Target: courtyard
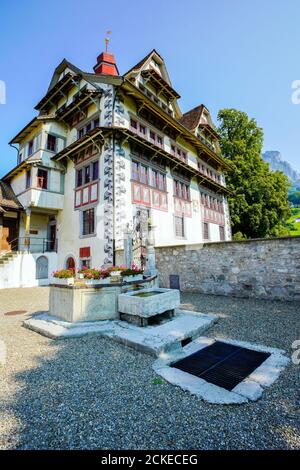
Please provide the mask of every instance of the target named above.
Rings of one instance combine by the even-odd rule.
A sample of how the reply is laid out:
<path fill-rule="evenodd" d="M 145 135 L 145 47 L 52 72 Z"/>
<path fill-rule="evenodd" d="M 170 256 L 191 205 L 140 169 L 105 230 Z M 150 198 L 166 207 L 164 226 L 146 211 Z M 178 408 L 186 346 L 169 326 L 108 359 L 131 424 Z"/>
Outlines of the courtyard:
<path fill-rule="evenodd" d="M 154 357 L 97 336 L 55 341 L 22 327 L 22 322 L 33 313 L 48 310 L 48 287 L 34 288 L 0 290 L 0 340 L 4 342 L 7 350 L 6 365 L 0 364 L 1 377 L 0 386 L 0 449 L 225 449 L 300 449 L 299 402 L 299 367 L 290 362 L 277 381 L 267 390 L 259 401 L 247 403 L 242 406 L 209 404 L 158 377 L 152 367 Z M 257 301 L 186 293 L 180 296 L 184 308 L 218 316 L 218 321 L 205 333 L 209 337 L 232 338 L 284 349 L 290 357 L 293 351 L 291 345 L 300 335 L 298 315 L 300 302 Z M 27 312 L 19 315 L 4 315 L 13 310 Z"/>

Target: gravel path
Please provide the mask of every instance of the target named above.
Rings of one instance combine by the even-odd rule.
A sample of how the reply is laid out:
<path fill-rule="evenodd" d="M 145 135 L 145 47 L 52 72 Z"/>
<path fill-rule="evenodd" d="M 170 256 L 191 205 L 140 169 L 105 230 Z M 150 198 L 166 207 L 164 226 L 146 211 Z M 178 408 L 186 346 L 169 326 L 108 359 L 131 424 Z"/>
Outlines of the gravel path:
<path fill-rule="evenodd" d="M 165 382 L 160 383 L 151 367 L 153 358 L 108 340 L 92 337 L 55 342 L 21 327 L 21 322 L 29 313 L 47 309 L 48 288 L 33 288 L 29 289 L 13 289 L 0 291 L 0 340 L 5 341 L 7 349 L 7 363 L 5 367 L 0 365 L 0 449 L 96 449 L 300 449 L 299 410 L 299 367 L 292 364 L 285 370 L 278 381 L 265 393 L 260 401 L 239 406 L 210 405 Z M 300 339 L 299 304 L 222 298 L 193 294 L 184 294 L 181 299 L 190 309 L 194 308 L 207 313 L 218 313 L 222 318 L 206 334 L 256 342 L 285 349 L 291 354 L 291 344 L 296 339 Z M 16 316 L 3 316 L 4 312 L 16 309 L 27 310 L 27 314 Z"/>

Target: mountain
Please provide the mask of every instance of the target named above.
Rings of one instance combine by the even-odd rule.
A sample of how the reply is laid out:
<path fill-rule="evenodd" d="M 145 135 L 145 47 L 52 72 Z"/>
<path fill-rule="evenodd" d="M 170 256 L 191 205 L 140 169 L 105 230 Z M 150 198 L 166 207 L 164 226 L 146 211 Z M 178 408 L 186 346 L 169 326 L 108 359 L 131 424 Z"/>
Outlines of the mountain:
<path fill-rule="evenodd" d="M 293 183 L 300 183 L 300 173 L 293 168 L 287 161 L 283 160 L 281 153 L 278 151 L 267 151 L 262 154 L 263 160 L 270 164 L 270 169 L 273 171 L 279 170 L 283 172 L 290 180 Z"/>

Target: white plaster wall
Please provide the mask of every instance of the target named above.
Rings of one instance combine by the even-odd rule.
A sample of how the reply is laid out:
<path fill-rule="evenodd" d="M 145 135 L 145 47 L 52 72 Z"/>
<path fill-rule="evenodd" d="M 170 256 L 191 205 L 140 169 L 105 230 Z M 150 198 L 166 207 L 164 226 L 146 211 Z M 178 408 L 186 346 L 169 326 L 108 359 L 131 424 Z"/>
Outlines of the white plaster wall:
<path fill-rule="evenodd" d="M 58 254 L 58 269 L 65 267 L 66 259 L 70 256 L 74 256 L 77 268 L 79 265 L 79 252 L 80 248 L 89 246 L 91 250 L 91 263 L 93 267 L 100 267 L 103 263 L 105 255 L 103 250 L 104 246 L 104 226 L 103 221 L 104 217 L 103 202 L 104 187 L 103 185 L 104 177 L 102 156 L 100 156 L 99 163 L 100 174 L 99 189 L 100 196 L 98 204 L 93 204 L 84 206 L 84 210 L 94 206 L 96 210 L 96 235 L 90 236 L 80 236 L 80 209 L 74 210 L 75 171 L 74 164 L 69 161 L 67 171 L 65 178 L 65 193 L 63 205 L 63 210 L 58 213 L 57 220 Z"/>
<path fill-rule="evenodd" d="M 56 270 L 57 262 L 57 254 L 53 252 L 54 253 L 39 253 L 35 254 L 23 253 L 10 260 L 10 262 L 0 267 L 0 289 L 7 288 L 30 287 L 42 285 L 48 285 L 52 277 L 52 273 Z M 39 280 L 36 279 L 36 259 L 40 256 L 46 256 L 48 259 L 48 278 Z"/>

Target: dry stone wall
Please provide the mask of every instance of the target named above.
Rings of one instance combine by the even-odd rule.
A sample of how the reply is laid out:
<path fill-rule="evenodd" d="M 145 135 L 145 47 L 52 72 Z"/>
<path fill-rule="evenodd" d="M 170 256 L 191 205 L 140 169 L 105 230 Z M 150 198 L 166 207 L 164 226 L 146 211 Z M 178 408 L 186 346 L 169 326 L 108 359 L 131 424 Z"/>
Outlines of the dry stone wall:
<path fill-rule="evenodd" d="M 275 300 L 300 300 L 300 237 L 283 237 L 285 238 L 264 239 L 200 244 L 202 245 L 185 245 L 156 248 L 156 261 L 159 274 L 161 287 L 170 287 L 170 276 L 172 276 L 172 284 L 179 282 L 181 291 L 192 292 L 197 292 L 209 294 Z"/>

